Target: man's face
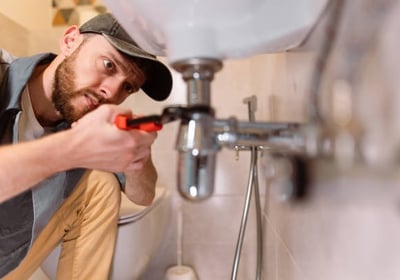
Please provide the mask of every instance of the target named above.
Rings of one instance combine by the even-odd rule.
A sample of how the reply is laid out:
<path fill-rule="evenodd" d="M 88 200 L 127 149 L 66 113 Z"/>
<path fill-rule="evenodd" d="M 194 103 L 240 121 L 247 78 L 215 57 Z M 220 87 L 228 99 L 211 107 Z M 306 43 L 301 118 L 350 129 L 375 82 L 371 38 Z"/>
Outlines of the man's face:
<path fill-rule="evenodd" d="M 52 99 L 56 109 L 62 116 L 67 121 L 71 123 L 77 120 L 87 113 L 95 109 L 101 104 L 107 103 L 120 104 L 131 94 L 138 91 L 145 81 L 145 75 L 138 67 L 109 44 L 103 36 L 97 35 L 92 35 L 84 40 L 80 46 L 58 66 L 56 72 Z"/>

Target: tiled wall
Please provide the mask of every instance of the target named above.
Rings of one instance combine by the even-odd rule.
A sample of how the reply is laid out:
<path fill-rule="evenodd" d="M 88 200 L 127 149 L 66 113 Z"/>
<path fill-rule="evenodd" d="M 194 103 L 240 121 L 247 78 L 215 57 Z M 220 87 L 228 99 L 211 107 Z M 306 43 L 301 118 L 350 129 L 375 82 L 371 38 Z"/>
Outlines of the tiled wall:
<path fill-rule="evenodd" d="M 312 280 L 325 279 L 329 280 L 380 279 L 399 280 L 400 272 L 397 263 L 399 259 L 399 244 L 395 241 L 400 231 L 400 225 L 398 203 L 400 194 L 398 186 L 399 178 L 397 174 L 373 172 L 367 168 L 360 168 L 357 172 L 345 173 L 339 172 L 334 165 L 321 162 L 316 163 L 314 172 L 315 178 L 308 200 L 297 203 L 289 202 L 281 203 L 269 195 L 266 221 L 268 274 L 266 279 L 281 280 Z"/>
<path fill-rule="evenodd" d="M 280 202 L 272 195 L 273 189 L 269 187 L 266 199 L 266 209 L 267 245 L 269 279 L 302 279 L 306 280 L 329 279 L 351 280 L 356 279 L 400 279 L 400 270 L 397 263 L 400 257 L 397 239 L 400 230 L 398 158 L 398 118 L 399 110 L 398 57 L 399 36 L 398 29 L 400 9 L 399 3 L 391 1 L 347 1 L 342 25 L 338 32 L 338 40 L 332 53 L 324 94 L 332 94 L 333 90 L 329 86 L 339 79 L 346 79 L 350 84 L 353 101 L 352 111 L 354 120 L 363 128 L 363 141 L 356 143 L 356 149 L 367 151 L 364 156 L 357 158 L 355 167 L 345 168 L 336 161 L 316 160 L 311 167 L 312 180 L 306 200 L 297 202 Z M 388 164 L 384 159 L 388 152 L 396 157 L 395 161 Z M 370 146 L 366 136 L 377 133 L 374 143 Z"/>

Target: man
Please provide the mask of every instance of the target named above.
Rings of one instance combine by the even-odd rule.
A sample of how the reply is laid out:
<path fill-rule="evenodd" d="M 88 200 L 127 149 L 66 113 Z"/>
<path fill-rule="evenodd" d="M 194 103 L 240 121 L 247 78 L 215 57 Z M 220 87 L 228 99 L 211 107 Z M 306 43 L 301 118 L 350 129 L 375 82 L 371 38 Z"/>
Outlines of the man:
<path fill-rule="evenodd" d="M 1 50 L 0 71 L 0 176 L 0 279 L 27 279 L 61 240 L 62 246 L 57 275 L 57 279 L 108 279 L 116 235 L 121 186 L 128 197 L 137 204 L 149 205 L 154 197 L 157 175 L 151 159 L 151 146 L 157 135 L 153 132 L 118 129 L 114 124 L 115 117 L 120 114 L 133 116 L 131 111 L 116 106 L 141 88 L 152 99 L 160 101 L 168 97 L 172 86 L 172 79 L 168 68 L 151 55 L 138 47 L 110 14 L 102 14 L 90 20 L 79 28 L 73 25 L 66 30 L 60 42 L 60 53 L 56 56 L 52 54 L 42 54 L 31 57 L 12 60 L 8 54 Z"/>

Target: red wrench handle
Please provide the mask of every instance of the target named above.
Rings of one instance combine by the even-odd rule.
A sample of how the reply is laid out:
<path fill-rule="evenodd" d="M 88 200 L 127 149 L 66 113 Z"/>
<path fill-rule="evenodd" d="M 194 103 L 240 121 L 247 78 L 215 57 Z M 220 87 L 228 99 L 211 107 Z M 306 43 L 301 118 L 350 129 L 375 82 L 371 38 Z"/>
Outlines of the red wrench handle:
<path fill-rule="evenodd" d="M 122 115 L 117 115 L 117 116 L 114 122 L 117 127 L 124 130 L 137 129 L 149 132 L 152 132 L 161 130 L 163 126 L 160 122 L 149 121 L 146 117 L 142 118 L 133 119 L 129 117 Z"/>

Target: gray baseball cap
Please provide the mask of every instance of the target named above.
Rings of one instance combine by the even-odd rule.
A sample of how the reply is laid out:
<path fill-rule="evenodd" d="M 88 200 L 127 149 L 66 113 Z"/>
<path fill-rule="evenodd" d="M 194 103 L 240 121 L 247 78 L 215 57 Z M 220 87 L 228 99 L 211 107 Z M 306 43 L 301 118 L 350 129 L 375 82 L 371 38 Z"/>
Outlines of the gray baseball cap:
<path fill-rule="evenodd" d="M 145 60 L 148 66 L 146 66 L 146 80 L 142 87 L 142 89 L 148 96 L 157 101 L 165 100 L 170 94 L 172 87 L 172 76 L 168 68 L 153 55 L 141 49 L 123 28 L 112 14 L 108 13 L 104 13 L 94 17 L 83 24 L 80 28 L 80 33 L 94 33 L 103 35 L 111 45 L 112 45 L 118 50 L 131 57 Z"/>

